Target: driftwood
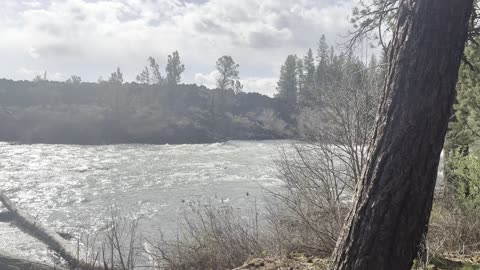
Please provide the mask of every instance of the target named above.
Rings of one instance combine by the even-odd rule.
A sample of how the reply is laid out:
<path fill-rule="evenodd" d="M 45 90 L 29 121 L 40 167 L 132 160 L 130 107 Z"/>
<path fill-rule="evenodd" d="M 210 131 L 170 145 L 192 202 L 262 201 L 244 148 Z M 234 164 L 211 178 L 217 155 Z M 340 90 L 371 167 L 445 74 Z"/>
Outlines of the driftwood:
<path fill-rule="evenodd" d="M 13 215 L 12 213 L 7 211 L 2 211 L 4 212 L 0 212 L 0 222 L 10 222 L 14 220 Z"/>
<path fill-rule="evenodd" d="M 47 265 L 40 263 L 27 260 L 27 259 L 15 257 L 8 255 L 0 254 L 0 269 L 5 270 L 22 270 L 26 269 L 31 270 L 53 270 L 57 269 L 52 266 Z"/>
<path fill-rule="evenodd" d="M 76 255 L 76 250 L 66 241 L 59 235 L 57 233 L 37 222 L 31 215 L 15 206 L 4 194 L 0 192 L 0 201 L 9 212 L 1 212 L 0 219 L 11 220 L 15 222 L 15 226 L 24 232 L 37 239 L 48 246 L 52 250 L 58 254 L 62 258 L 73 268 L 81 266 L 81 263 Z M 24 267 L 19 269 L 25 269 Z"/>

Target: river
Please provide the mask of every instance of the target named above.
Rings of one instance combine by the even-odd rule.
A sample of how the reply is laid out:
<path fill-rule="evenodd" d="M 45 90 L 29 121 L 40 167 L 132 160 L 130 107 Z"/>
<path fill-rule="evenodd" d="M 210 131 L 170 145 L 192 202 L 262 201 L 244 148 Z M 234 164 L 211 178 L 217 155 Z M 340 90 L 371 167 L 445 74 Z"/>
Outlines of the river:
<path fill-rule="evenodd" d="M 112 205 L 121 210 L 122 215 L 132 218 L 140 218 L 143 228 L 148 228 L 147 233 L 155 234 L 157 228 L 174 231 L 186 208 L 194 204 L 227 204 L 238 208 L 247 207 L 252 200 L 263 197 L 263 188 L 279 186 L 279 182 L 274 161 L 279 155 L 279 147 L 288 144 L 288 141 L 231 141 L 223 143 L 190 145 L 119 145 L 93 146 L 36 144 L 32 145 L 19 145 L 0 143 L 0 188 L 20 207 L 32 214 L 41 222 L 59 231 L 66 232 L 76 231 L 81 227 L 93 232 L 103 225 Z M 46 247 L 5 223 L 0 223 L 0 252 L 44 261 L 47 253 Z"/>
<path fill-rule="evenodd" d="M 222 143 L 187 145 L 117 145 L 93 146 L 41 144 L 23 145 L 0 143 L 0 189 L 21 208 L 27 211 L 41 222 L 57 231 L 92 233 L 101 229 L 112 208 L 120 209 L 121 215 L 131 219 L 139 219 L 142 233 L 148 237 L 158 237 L 160 231 L 173 234 L 177 231 L 177 226 L 192 205 L 197 206 L 203 204 L 228 205 L 241 210 L 250 207 L 254 201 L 261 203 L 266 189 L 275 189 L 280 183 L 274 160 L 279 158 L 280 148 L 289 145 L 290 141 L 230 141 Z M 48 260 L 47 247 L 7 223 L 0 223 L 0 253 L 24 257 L 40 261 Z M 443 175 L 440 169 L 439 176 L 440 182 Z"/>

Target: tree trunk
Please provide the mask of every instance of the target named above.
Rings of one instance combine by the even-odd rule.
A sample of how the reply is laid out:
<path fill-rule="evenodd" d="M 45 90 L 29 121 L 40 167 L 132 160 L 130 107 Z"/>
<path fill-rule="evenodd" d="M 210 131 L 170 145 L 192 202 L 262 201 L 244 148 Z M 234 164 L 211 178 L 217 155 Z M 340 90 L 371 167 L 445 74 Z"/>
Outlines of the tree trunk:
<path fill-rule="evenodd" d="M 26 212 L 16 207 L 4 194 L 0 192 L 0 201 L 10 213 L 7 216 L 3 211 L 1 215 L 15 221 L 15 225 L 24 232 L 34 237 L 45 244 L 65 260 L 73 268 L 83 265 L 78 259 L 74 248 L 60 236 L 55 232 L 48 228 L 43 226 Z"/>
<path fill-rule="evenodd" d="M 55 267 L 36 262 L 30 261 L 26 259 L 7 255 L 3 254 L 0 254 L 0 269 L 5 270 L 20 270 L 24 269 L 33 270 L 60 270 L 56 268 Z"/>
<path fill-rule="evenodd" d="M 333 256 L 334 260 L 333 270 L 374 270 L 378 269 L 393 270 L 410 270 L 422 237 L 426 232 L 432 204 L 438 166 L 454 98 L 458 71 L 467 35 L 467 24 L 473 4 L 471 0 L 401 0 L 396 29 L 388 54 L 390 63 L 374 138 L 367 167 L 357 187 L 353 207 L 349 215 Z"/>

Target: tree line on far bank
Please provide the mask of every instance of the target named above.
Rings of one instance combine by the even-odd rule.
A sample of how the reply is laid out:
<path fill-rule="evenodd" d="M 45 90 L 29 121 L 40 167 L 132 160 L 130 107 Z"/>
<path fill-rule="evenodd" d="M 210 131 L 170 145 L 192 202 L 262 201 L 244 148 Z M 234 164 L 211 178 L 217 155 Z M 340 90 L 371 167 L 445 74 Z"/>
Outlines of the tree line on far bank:
<path fill-rule="evenodd" d="M 239 65 L 229 56 L 222 56 L 217 60 L 216 65 L 219 75 L 217 79 L 217 88 L 211 89 L 193 84 L 180 84 L 185 67 L 181 61 L 179 53 L 175 51 L 168 58 L 164 76 L 156 59 L 149 56 L 147 65 L 136 77 L 136 82 L 125 83 L 122 71 L 119 67 L 106 79 L 100 77 L 97 83 L 83 82 L 80 76 L 73 75 L 64 82 L 49 81 L 47 72 L 37 76 L 31 81 L 16 81 L 0 79 L 0 141 L 27 143 L 105 144 L 118 143 L 206 143 L 236 139 L 241 140 L 284 139 L 292 136 L 295 120 L 284 101 L 256 93 L 243 93 L 243 86 L 239 80 Z"/>
<path fill-rule="evenodd" d="M 168 56 L 164 75 L 155 57 L 149 57 L 146 65 L 136 77 L 136 82 L 124 82 L 124 75 L 119 67 L 106 79 L 100 77 L 97 83 L 83 82 L 81 76 L 73 75 L 64 82 L 48 80 L 48 74 L 37 75 L 32 81 L 16 81 L 0 79 L 0 141 L 27 143 L 58 143 L 91 144 L 132 143 L 205 143 L 236 139 L 249 140 L 294 138 L 302 110 L 322 104 L 319 98 L 325 95 L 337 80 L 347 72 L 357 72 L 366 75 L 361 70 L 368 66 L 352 55 L 338 55 L 329 47 L 323 35 L 315 58 L 311 49 L 302 60 L 291 54 L 282 67 L 277 89 L 279 93 L 273 98 L 256 93 L 245 93 L 239 75 L 239 66 L 231 56 L 221 56 L 216 63 L 218 74 L 215 90 L 193 84 L 182 84 L 181 80 L 185 67 L 177 50 Z M 353 67 L 350 71 L 345 66 Z"/>

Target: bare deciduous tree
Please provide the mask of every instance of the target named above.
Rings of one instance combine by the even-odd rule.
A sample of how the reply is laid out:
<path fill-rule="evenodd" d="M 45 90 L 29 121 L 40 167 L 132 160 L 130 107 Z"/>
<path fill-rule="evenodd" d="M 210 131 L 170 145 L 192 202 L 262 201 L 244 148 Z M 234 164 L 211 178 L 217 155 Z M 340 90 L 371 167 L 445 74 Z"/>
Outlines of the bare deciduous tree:
<path fill-rule="evenodd" d="M 333 250 L 353 193 L 355 183 L 359 180 L 361 172 L 366 163 L 367 149 L 374 121 L 375 109 L 378 103 L 378 94 L 381 83 L 381 69 L 372 65 L 369 69 L 357 59 L 348 58 L 340 69 L 342 80 L 334 80 L 325 87 L 315 106 L 303 108 L 299 117 L 299 127 L 300 141 L 293 143 L 292 147 L 282 148 L 282 156 L 278 163 L 283 184 L 281 191 L 271 191 L 274 198 L 269 207 L 271 222 L 281 249 L 300 249 L 304 252 L 313 252 L 329 256 Z"/>

